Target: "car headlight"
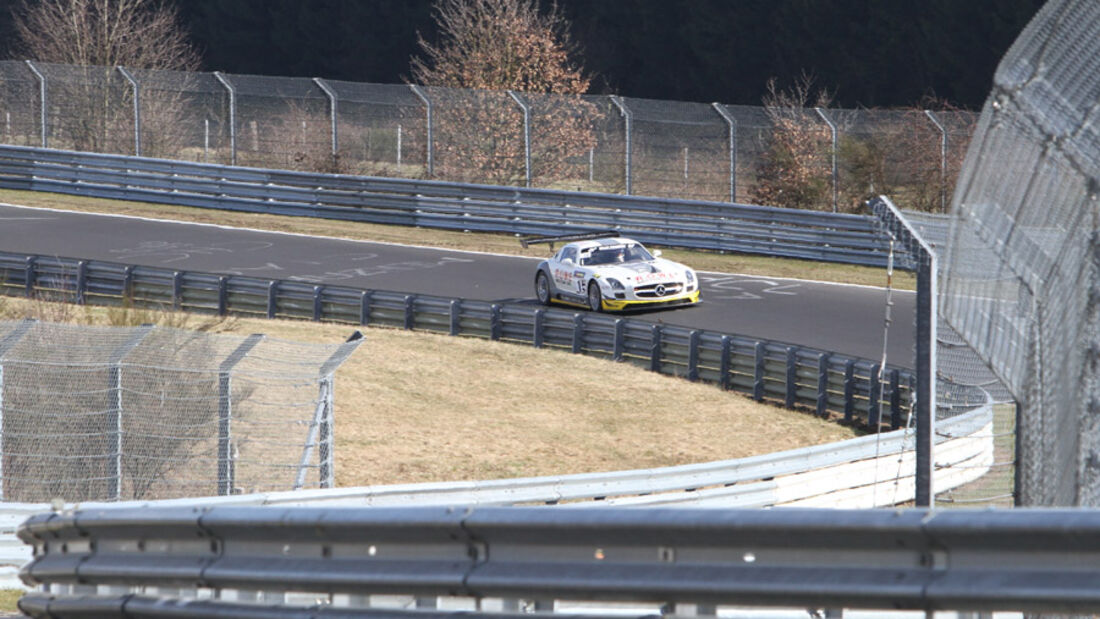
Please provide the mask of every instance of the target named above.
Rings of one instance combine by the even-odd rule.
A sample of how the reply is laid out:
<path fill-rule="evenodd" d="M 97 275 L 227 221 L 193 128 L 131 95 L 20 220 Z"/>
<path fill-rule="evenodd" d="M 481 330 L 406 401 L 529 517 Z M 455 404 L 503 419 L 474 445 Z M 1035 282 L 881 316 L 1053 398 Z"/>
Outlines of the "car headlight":
<path fill-rule="evenodd" d="M 695 280 L 695 276 L 693 272 L 694 271 L 688 270 L 686 272 L 686 279 L 688 283 L 693 283 Z"/>
<path fill-rule="evenodd" d="M 614 278 L 607 278 L 606 280 L 613 290 L 625 290 L 624 285 L 618 280 Z"/>

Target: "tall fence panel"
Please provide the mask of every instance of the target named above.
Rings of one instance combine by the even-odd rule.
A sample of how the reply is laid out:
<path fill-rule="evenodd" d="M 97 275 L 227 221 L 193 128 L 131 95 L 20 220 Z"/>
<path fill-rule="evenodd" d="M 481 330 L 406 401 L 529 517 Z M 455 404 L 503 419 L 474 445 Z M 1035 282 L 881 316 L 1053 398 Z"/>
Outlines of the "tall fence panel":
<path fill-rule="evenodd" d="M 817 210 L 855 212 L 866 198 L 890 190 L 902 207 L 941 211 L 977 115 L 965 111 L 821 109 L 777 106 L 755 107 L 585 95 L 557 95 L 329 81 L 318 79 L 161 71 L 0 61 L 0 97 L 5 131 L 0 132 L 2 143 L 116 153 L 143 154 L 166 158 L 312 171 L 364 174 L 762 204 Z"/>

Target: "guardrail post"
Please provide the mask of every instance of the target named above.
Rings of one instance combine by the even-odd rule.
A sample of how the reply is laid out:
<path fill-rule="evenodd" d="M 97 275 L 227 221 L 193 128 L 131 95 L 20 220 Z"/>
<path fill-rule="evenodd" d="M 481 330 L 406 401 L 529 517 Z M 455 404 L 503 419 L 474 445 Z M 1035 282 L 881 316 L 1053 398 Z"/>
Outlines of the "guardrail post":
<path fill-rule="evenodd" d="M 173 272 L 172 287 L 172 297 L 173 309 L 177 311 L 181 309 L 183 302 L 183 273 L 179 271 Z"/>
<path fill-rule="evenodd" d="M 449 306 L 449 334 L 452 336 L 456 336 L 460 334 L 461 330 L 461 308 L 460 301 L 456 299 L 451 299 Z"/>
<path fill-rule="evenodd" d="M 891 417 L 891 428 L 896 429 L 900 428 L 902 424 L 901 399 L 900 371 L 895 369 L 890 372 L 890 387 L 891 393 L 890 397 Z"/>
<path fill-rule="evenodd" d="M 576 354 L 583 352 L 584 334 L 584 328 L 585 326 L 583 314 L 579 313 L 575 313 L 573 317 L 572 352 Z"/>
<path fill-rule="evenodd" d="M 324 286 L 318 285 L 313 287 L 313 297 L 312 320 L 316 322 L 320 321 L 323 316 L 323 292 Z"/>
<path fill-rule="evenodd" d="M 213 74 L 218 81 L 225 87 L 228 93 L 229 111 L 229 123 L 228 123 L 231 153 L 231 165 L 237 165 L 237 120 L 236 91 L 226 76 L 219 71 L 215 71 Z"/>
<path fill-rule="evenodd" d="M 660 372 L 662 365 L 661 361 L 663 328 L 661 324 L 653 324 L 651 331 L 650 369 L 652 372 Z"/>
<path fill-rule="evenodd" d="M 850 359 L 845 363 L 844 380 L 844 421 L 849 423 L 853 420 L 854 414 L 855 366 L 855 361 Z"/>
<path fill-rule="evenodd" d="M 427 175 L 429 178 L 434 176 L 434 161 L 433 153 L 434 149 L 433 138 L 433 106 L 431 101 L 418 85 L 413 84 L 409 84 L 410 90 L 424 103 L 426 110 L 426 163 Z"/>
<path fill-rule="evenodd" d="M 325 94 L 328 98 L 330 103 L 330 121 L 331 151 L 332 163 L 335 169 L 338 164 L 338 109 L 337 104 L 338 98 L 336 92 L 321 78 L 316 77 L 312 80 Z"/>
<path fill-rule="evenodd" d="M 699 362 L 700 334 L 698 330 L 694 330 L 690 333 L 689 340 L 688 365 L 687 374 L 688 381 L 697 381 L 699 376 L 698 366 Z"/>
<path fill-rule="evenodd" d="M 625 135 L 624 142 L 624 163 L 625 195 L 632 195 L 632 114 L 621 97 L 611 94 L 610 99 L 615 106 L 619 109 L 621 114 L 624 119 Z"/>
<path fill-rule="evenodd" d="M 3 466 L 4 442 L 5 433 L 4 428 L 4 405 L 3 401 L 4 373 L 3 359 L 9 350 L 15 346 L 37 321 L 25 317 L 20 324 L 10 331 L 7 335 L 0 339 L 0 501 L 6 500 L 7 496 L 5 492 L 3 480 L 5 479 Z"/>
<path fill-rule="evenodd" d="M 403 326 L 405 330 L 413 330 L 415 327 L 415 295 L 406 295 L 404 298 L 404 322 Z"/>
<path fill-rule="evenodd" d="M 625 352 L 625 323 L 623 319 L 619 318 L 614 322 L 613 360 L 618 362 L 623 360 Z"/>
<path fill-rule="evenodd" d="M 124 300 L 128 302 L 133 303 L 134 292 L 133 288 L 134 270 L 134 265 L 127 265 L 123 270 L 123 277 L 121 295 Z"/>
<path fill-rule="evenodd" d="M 155 327 L 149 323 L 136 328 L 127 340 L 112 352 L 109 359 L 108 387 L 110 391 L 110 401 L 112 407 L 109 411 L 108 426 L 114 438 L 112 445 L 114 452 L 108 460 L 108 470 L 106 474 L 108 499 L 117 500 L 121 498 L 123 466 L 123 414 L 122 361 Z"/>
<path fill-rule="evenodd" d="M 830 354 L 821 352 L 818 356 L 818 377 L 817 396 L 816 415 L 823 418 L 828 416 L 828 386 L 829 360 Z"/>
<path fill-rule="evenodd" d="M 712 106 L 728 125 L 728 142 L 730 167 L 729 176 L 729 201 L 732 203 L 736 202 L 736 169 L 737 161 L 736 157 L 737 127 L 736 119 L 731 116 L 723 105 L 715 101 Z"/>
<path fill-rule="evenodd" d="M 85 305 L 85 295 L 87 287 L 87 279 L 88 261 L 84 260 L 80 260 L 77 264 L 75 299 L 76 305 Z"/>
<path fill-rule="evenodd" d="M 730 375 L 731 367 L 732 339 L 727 335 L 723 335 L 721 339 L 721 350 L 719 383 L 722 389 L 726 390 L 730 389 L 731 379 Z"/>
<path fill-rule="evenodd" d="M 787 408 L 794 408 L 797 401 L 797 353 L 798 349 L 795 347 L 787 347 L 786 352 L 786 376 L 785 380 L 786 384 L 785 404 Z"/>
<path fill-rule="evenodd" d="M 263 338 L 264 334 L 251 334 L 219 365 L 219 393 L 218 458 L 218 483 L 217 492 L 220 497 L 232 494 L 235 482 L 234 457 L 232 451 L 232 410 L 231 371 Z"/>
<path fill-rule="evenodd" d="M 228 314 L 228 277 L 222 275 L 218 280 L 218 305 L 217 312 L 219 316 L 224 316 Z"/>
<path fill-rule="evenodd" d="M 881 401 L 882 397 L 881 372 L 881 365 L 875 364 L 872 368 L 869 378 L 869 390 L 868 413 L 867 423 L 874 432 L 878 432 L 881 421 Z"/>
<path fill-rule="evenodd" d="M 140 85 L 131 73 L 125 67 L 121 66 L 116 66 L 117 71 L 131 84 L 133 95 L 134 136 L 134 154 L 139 157 L 142 156 L 141 141 Z"/>
<path fill-rule="evenodd" d="M 545 310 L 541 309 L 537 309 L 534 313 L 533 334 L 532 332 L 533 346 L 536 348 L 542 348 L 544 344 L 545 322 Z"/>
<path fill-rule="evenodd" d="M 41 73 L 31 60 L 25 60 L 26 64 L 39 83 L 40 109 L 40 142 L 42 148 L 48 148 L 48 94 L 46 77 Z"/>
<path fill-rule="evenodd" d="M 368 290 L 365 290 L 360 293 L 359 322 L 361 326 L 365 326 L 369 324 L 371 313 L 372 292 Z"/>
<path fill-rule="evenodd" d="M 518 104 L 522 111 L 523 117 L 523 127 L 525 158 L 525 175 L 526 187 L 532 187 L 531 146 L 530 111 L 529 107 L 516 92 L 508 89 L 508 93 L 514 101 Z"/>
<path fill-rule="evenodd" d="M 268 285 L 266 314 L 268 318 L 275 318 L 277 314 L 278 302 L 277 304 L 278 292 L 278 288 L 279 284 L 277 280 L 270 280 Z"/>
<path fill-rule="evenodd" d="M 24 273 L 25 295 L 26 298 L 32 298 L 34 294 L 34 289 L 36 281 L 36 267 L 38 258 L 35 256 L 28 256 L 25 260 Z"/>
<path fill-rule="evenodd" d="M 765 393 L 765 343 L 758 341 L 754 347 L 754 373 L 753 398 L 758 401 L 763 401 Z"/>
<path fill-rule="evenodd" d="M 832 164 L 831 168 L 832 182 L 832 211 L 835 213 L 838 209 L 838 179 L 837 156 L 837 129 L 835 124 L 828 118 L 823 109 L 819 107 L 814 107 L 816 112 L 829 127 L 831 132 L 831 142 Z"/>
<path fill-rule="evenodd" d="M 501 339 L 502 327 L 502 310 L 501 306 L 497 304 L 493 304 L 490 309 L 490 339 L 494 341 Z"/>

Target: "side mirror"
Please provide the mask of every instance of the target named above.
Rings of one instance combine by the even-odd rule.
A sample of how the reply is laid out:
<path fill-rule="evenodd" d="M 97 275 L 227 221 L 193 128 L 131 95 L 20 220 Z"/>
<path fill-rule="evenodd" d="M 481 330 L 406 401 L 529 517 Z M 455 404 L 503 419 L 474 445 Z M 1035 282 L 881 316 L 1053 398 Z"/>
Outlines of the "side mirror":
<path fill-rule="evenodd" d="M 572 258 L 566 258 L 562 260 L 562 264 L 567 265 L 573 265 L 573 261 Z"/>
<path fill-rule="evenodd" d="M 660 250 L 654 250 L 652 253 L 652 255 L 656 258 L 661 256 L 662 255 L 662 251 Z"/>

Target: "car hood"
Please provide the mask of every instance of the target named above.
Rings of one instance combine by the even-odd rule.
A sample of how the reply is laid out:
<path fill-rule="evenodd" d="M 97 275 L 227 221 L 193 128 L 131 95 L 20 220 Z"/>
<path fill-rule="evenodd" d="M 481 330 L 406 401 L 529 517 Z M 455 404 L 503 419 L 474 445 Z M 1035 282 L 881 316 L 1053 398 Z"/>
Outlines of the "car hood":
<path fill-rule="evenodd" d="M 656 259 L 652 261 L 609 265 L 602 265 L 596 269 L 602 277 L 609 277 L 618 279 L 624 282 L 641 283 L 677 280 L 681 279 L 688 268 L 678 263 L 662 259 Z"/>

